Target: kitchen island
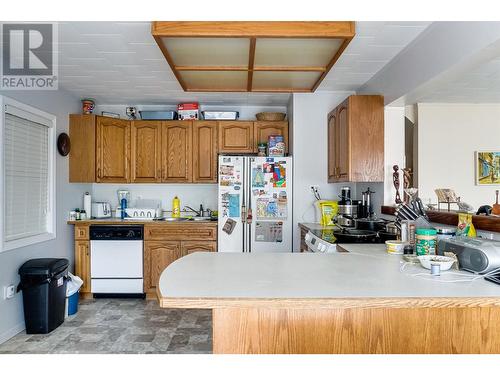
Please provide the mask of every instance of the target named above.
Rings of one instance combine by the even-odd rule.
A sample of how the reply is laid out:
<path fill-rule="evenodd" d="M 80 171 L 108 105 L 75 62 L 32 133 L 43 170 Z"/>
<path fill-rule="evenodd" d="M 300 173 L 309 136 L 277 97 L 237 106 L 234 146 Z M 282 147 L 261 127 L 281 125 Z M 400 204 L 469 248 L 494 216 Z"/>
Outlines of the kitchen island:
<path fill-rule="evenodd" d="M 167 308 L 207 308 L 213 310 L 213 353 L 500 353 L 500 286 L 481 279 L 471 282 L 446 282 L 468 276 L 448 273 L 433 278 L 420 266 L 406 266 L 401 272 L 401 256 L 385 254 L 384 245 L 351 244 L 342 246 L 348 253 L 319 254 L 315 253 L 278 253 L 256 254 L 232 253 L 197 253 L 179 259 L 164 270 L 159 281 L 158 296 L 161 306 Z"/>

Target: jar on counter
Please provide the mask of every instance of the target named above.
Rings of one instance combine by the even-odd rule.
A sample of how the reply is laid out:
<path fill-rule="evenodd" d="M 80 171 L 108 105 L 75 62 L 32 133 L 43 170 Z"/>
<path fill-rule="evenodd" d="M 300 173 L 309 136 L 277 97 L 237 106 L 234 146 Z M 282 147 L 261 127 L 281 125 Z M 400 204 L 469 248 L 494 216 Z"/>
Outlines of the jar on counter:
<path fill-rule="evenodd" d="M 267 150 L 267 144 L 265 143 L 258 143 L 258 156 L 266 156 Z"/>
<path fill-rule="evenodd" d="M 437 228 L 437 242 L 438 242 L 444 239 L 449 239 L 455 237 L 456 233 L 456 228 L 452 228 L 440 227 L 442 228 Z"/>
<path fill-rule="evenodd" d="M 436 255 L 436 250 L 437 230 L 433 228 L 420 228 L 416 230 L 416 252 L 417 256 L 428 255 Z"/>

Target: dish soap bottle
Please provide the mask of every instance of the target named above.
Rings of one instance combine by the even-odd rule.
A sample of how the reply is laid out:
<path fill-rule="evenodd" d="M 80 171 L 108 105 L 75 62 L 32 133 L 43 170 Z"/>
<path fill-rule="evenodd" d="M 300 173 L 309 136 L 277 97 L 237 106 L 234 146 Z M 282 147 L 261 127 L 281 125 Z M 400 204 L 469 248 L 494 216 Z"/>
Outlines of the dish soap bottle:
<path fill-rule="evenodd" d="M 180 199 L 176 196 L 175 196 L 172 202 L 172 217 L 177 218 L 181 217 L 180 216 Z"/>

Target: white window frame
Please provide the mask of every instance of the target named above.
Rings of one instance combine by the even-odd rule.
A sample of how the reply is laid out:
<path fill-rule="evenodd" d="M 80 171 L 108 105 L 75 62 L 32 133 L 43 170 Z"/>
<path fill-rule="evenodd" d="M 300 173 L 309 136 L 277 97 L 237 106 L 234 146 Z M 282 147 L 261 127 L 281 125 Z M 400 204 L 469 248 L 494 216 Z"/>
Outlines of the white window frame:
<path fill-rule="evenodd" d="M 56 116 L 20 102 L 5 96 L 0 96 L 0 181 L 0 213 L 1 217 L 0 234 L 0 252 L 7 251 L 39 243 L 55 239 L 56 237 L 56 206 L 55 195 L 56 173 L 55 133 L 56 131 Z M 7 106 L 22 117 L 33 121 L 40 122 L 48 127 L 48 170 L 49 180 L 47 225 L 47 232 L 45 233 L 9 241 L 5 241 L 5 202 L 6 198 L 5 191 L 5 170 L 4 147 L 5 121 L 5 115 Z"/>

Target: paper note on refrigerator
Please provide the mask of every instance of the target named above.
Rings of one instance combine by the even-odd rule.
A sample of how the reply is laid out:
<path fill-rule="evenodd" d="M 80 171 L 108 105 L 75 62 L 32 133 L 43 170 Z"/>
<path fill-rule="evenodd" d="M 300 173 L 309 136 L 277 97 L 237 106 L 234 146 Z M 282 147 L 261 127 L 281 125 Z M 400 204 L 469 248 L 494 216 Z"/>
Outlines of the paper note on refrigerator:
<path fill-rule="evenodd" d="M 228 216 L 233 218 L 238 217 L 240 217 L 240 195 L 238 194 L 229 194 L 228 197 L 229 202 L 228 203 L 228 212 L 229 210 Z"/>

